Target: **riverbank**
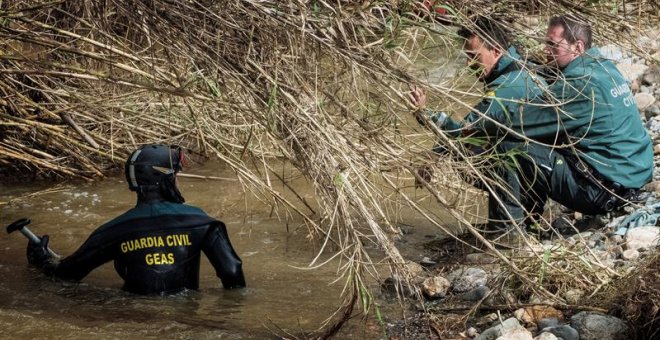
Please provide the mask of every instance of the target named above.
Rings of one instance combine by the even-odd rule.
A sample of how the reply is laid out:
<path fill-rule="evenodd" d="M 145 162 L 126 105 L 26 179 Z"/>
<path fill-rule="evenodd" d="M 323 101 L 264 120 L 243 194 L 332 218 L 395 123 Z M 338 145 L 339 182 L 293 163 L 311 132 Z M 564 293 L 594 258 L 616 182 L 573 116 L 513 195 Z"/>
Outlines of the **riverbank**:
<path fill-rule="evenodd" d="M 559 233 L 553 236 L 542 232 L 522 238 L 499 235 L 489 237 L 510 262 L 506 266 L 498 256 L 472 237 L 461 240 L 446 239 L 427 243 L 422 258 L 408 264 L 417 277 L 416 283 L 425 296 L 424 306 L 413 307 L 414 316 L 408 320 L 391 322 L 387 326 L 390 339 L 426 338 L 445 339 L 627 339 L 660 336 L 657 317 L 660 306 L 660 258 L 658 250 L 660 229 L 657 225 L 660 217 L 660 38 L 660 29 L 652 29 L 637 42 L 649 53 L 644 60 L 613 45 L 600 47 L 604 55 L 613 60 L 629 82 L 642 119 L 653 141 L 655 166 L 653 180 L 644 187 L 637 203 L 605 216 L 583 216 L 579 214 L 562 214 L 551 223 Z M 529 282 L 521 282 L 520 277 L 527 278 Z"/>

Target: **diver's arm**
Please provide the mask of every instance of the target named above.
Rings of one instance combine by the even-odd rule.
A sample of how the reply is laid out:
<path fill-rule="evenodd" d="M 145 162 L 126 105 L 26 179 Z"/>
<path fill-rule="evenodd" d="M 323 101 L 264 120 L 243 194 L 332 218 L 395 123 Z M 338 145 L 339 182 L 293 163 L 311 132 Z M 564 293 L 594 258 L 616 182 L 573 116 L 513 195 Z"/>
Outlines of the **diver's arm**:
<path fill-rule="evenodd" d="M 225 289 L 241 288 L 246 286 L 245 280 L 242 268 L 242 262 L 234 250 L 230 242 L 224 223 L 220 222 L 214 222 L 211 226 L 204 240 L 203 246 L 203 250 L 216 271 L 216 275 L 221 279 L 223 285 Z"/>
<path fill-rule="evenodd" d="M 92 270 L 113 259 L 113 255 L 111 250 L 112 242 L 109 240 L 102 240 L 97 233 L 93 233 L 85 242 L 82 246 L 71 255 L 59 261 L 55 260 L 51 260 L 44 266 L 43 271 L 48 275 L 66 280 L 79 281 L 91 272 Z"/>

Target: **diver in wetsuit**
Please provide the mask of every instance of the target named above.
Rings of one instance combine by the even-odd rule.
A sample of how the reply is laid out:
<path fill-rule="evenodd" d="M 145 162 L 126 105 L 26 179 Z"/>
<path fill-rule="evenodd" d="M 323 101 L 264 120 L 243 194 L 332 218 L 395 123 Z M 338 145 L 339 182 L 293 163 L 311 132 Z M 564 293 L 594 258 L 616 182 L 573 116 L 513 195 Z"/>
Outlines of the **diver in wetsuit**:
<path fill-rule="evenodd" d="M 49 235 L 42 236 L 40 244 L 30 241 L 27 248 L 28 262 L 42 269 L 44 273 L 61 279 L 79 281 L 95 268 L 112 260 L 116 270 L 124 281 L 123 290 L 139 294 L 171 294 L 187 289 L 198 289 L 199 282 L 200 253 L 204 252 L 226 289 L 246 287 L 241 261 L 231 245 L 224 223 L 210 217 L 201 209 L 183 204 L 184 200 L 176 185 L 176 175 L 182 168 L 184 161 L 182 148 L 174 146 L 152 144 L 142 146 L 131 154 L 126 162 L 125 171 L 130 190 L 137 192 L 137 206 L 95 230 L 81 247 L 71 255 L 59 261 L 52 257 L 47 250 Z"/>

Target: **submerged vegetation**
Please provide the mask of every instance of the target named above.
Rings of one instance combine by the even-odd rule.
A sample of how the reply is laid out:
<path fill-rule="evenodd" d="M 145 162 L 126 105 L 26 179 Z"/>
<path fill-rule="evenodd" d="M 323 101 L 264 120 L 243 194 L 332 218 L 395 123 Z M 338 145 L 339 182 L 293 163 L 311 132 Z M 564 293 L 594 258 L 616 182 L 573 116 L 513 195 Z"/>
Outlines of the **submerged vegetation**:
<path fill-rule="evenodd" d="M 383 263 L 406 285 L 413 278 L 393 240 L 401 234 L 398 224 L 402 210 L 416 214 L 448 235 L 456 235 L 456 223 L 483 243 L 490 244 L 472 227 L 479 214 L 473 199 L 460 194 L 470 191 L 457 175 L 463 171 L 479 175 L 479 162 L 475 159 L 430 161 L 428 152 L 435 138 L 460 153 L 441 133 L 437 136 L 418 127 L 410 113 L 415 109 L 406 103 L 410 83 L 428 88 L 436 104 L 458 114 L 466 112 L 481 92 L 466 70 L 453 71 L 461 63 L 455 39 L 455 25 L 468 24 L 475 14 L 490 15 L 511 27 L 533 56 L 547 17 L 558 13 L 577 12 L 592 20 L 599 42 L 615 42 L 648 57 L 635 41 L 644 25 L 658 21 L 658 5 L 653 1 L 448 1 L 431 8 L 422 5 L 430 1 L 219 1 L 113 0 L 39 1 L 0 1 L 0 175 L 4 181 L 24 177 L 59 178 L 78 177 L 93 180 L 121 168 L 127 155 L 139 144 L 158 142 L 183 145 L 197 162 L 216 157 L 233 169 L 245 188 L 288 214 L 300 214 L 314 240 L 340 259 L 339 280 L 345 282 L 343 307 L 314 335 L 331 336 L 360 304 L 361 311 L 372 313 L 374 305 L 367 279 L 378 274 Z M 590 266 L 572 266 L 568 273 L 537 254 L 534 261 L 517 262 L 491 248 L 523 287 L 556 298 L 568 279 L 586 289 L 603 275 Z M 315 188 L 317 204 L 287 200 L 273 183 L 282 177 L 270 164 L 273 158 L 286 160 L 296 166 Z M 420 166 L 430 166 L 441 175 L 438 182 L 424 185 L 422 199 L 412 185 Z M 373 244 L 383 251 L 384 261 L 366 250 Z M 439 71 L 431 75 L 420 70 L 419 63 Z M 546 268 L 543 284 L 536 279 L 540 267 Z M 579 263 L 591 260 L 562 258 Z M 310 267 L 323 264 L 315 258 Z M 539 21 L 526 20 L 533 13 Z M 419 202 L 433 200 L 432 206 Z"/>

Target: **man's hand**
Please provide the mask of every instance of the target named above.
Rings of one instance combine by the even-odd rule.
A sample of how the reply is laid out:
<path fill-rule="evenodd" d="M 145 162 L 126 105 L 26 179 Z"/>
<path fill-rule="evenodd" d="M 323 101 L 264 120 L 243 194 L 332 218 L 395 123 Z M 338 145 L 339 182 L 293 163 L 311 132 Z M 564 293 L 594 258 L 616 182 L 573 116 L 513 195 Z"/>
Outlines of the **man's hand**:
<path fill-rule="evenodd" d="M 427 102 L 426 96 L 423 90 L 415 85 L 410 85 L 410 87 L 409 98 L 411 102 L 417 109 L 417 111 L 420 111 L 424 109 L 426 105 L 426 100 Z"/>
<path fill-rule="evenodd" d="M 37 267 L 42 268 L 52 257 L 48 250 L 49 235 L 45 235 L 41 238 L 41 242 L 37 243 L 29 241 L 27 248 L 27 258 L 29 264 Z"/>

